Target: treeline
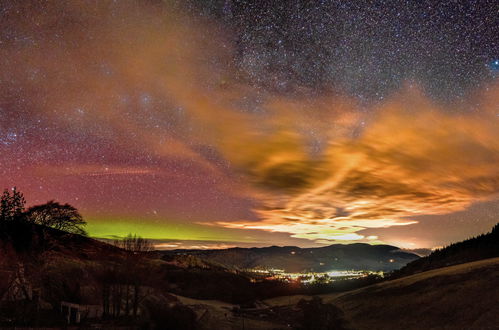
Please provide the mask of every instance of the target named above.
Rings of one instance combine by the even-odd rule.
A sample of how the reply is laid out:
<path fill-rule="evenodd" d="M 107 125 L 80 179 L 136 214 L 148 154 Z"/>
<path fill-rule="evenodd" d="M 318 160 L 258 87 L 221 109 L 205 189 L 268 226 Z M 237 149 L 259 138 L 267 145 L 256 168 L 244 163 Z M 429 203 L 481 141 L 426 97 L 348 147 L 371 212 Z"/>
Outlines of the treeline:
<path fill-rule="evenodd" d="M 399 270 L 392 273 L 392 278 L 405 276 L 416 273 L 443 267 L 495 257 L 499 257 L 499 223 L 492 228 L 491 232 L 477 236 L 461 242 L 455 243 L 441 249 L 437 249 L 427 256 L 411 262 Z"/>

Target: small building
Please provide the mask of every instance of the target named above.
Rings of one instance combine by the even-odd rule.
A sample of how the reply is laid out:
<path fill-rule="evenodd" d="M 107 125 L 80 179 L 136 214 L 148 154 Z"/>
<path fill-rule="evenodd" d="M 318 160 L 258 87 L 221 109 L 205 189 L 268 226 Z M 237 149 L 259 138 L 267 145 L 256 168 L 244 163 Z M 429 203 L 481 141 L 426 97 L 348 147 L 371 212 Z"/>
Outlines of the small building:
<path fill-rule="evenodd" d="M 61 313 L 65 318 L 68 324 L 77 324 L 86 319 L 97 319 L 102 317 L 103 313 L 103 309 L 101 305 L 90 305 L 78 304 L 62 301 L 61 304 Z"/>

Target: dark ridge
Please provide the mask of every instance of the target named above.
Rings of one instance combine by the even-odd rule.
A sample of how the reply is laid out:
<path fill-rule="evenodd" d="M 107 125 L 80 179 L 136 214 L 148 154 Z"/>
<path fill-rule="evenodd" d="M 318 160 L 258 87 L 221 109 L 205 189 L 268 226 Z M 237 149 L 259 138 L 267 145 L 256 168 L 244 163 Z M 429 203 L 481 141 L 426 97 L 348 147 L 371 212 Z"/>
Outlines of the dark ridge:
<path fill-rule="evenodd" d="M 354 244 L 336 244 L 328 246 L 315 248 L 302 248 L 294 246 L 286 246 L 282 247 L 274 246 L 259 248 L 236 248 L 212 250 L 181 250 L 159 251 L 166 258 L 172 255 L 192 255 L 206 262 L 221 265 L 227 268 L 239 270 L 253 268 L 274 268 L 283 269 L 288 272 L 322 272 L 332 270 L 353 270 L 392 271 L 400 268 L 409 262 L 419 258 L 416 254 L 405 252 L 394 246 L 386 245 L 371 245 L 364 243 L 356 243 Z"/>
<path fill-rule="evenodd" d="M 484 234 L 456 243 L 450 245 L 441 249 L 437 249 L 427 256 L 411 262 L 399 270 L 394 272 L 393 277 L 401 277 L 425 271 L 484 259 L 499 257 L 499 223 L 492 228 L 491 232 Z"/>

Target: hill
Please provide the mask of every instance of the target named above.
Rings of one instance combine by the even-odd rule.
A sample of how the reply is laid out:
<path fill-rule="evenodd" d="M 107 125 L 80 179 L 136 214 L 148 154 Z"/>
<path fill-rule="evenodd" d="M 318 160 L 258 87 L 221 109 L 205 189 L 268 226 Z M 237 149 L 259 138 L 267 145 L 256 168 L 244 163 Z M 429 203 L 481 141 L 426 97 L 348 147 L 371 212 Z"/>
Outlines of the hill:
<path fill-rule="evenodd" d="M 123 257 L 125 254 L 123 250 L 112 245 L 82 235 L 70 233 L 49 227 L 30 223 L 2 223 L 0 229 L 0 250 L 10 249 L 18 255 L 26 255 L 35 256 L 41 254 L 45 256 L 54 255 L 63 256 L 69 258 L 85 260 L 108 259 L 113 259 L 117 257 Z"/>
<path fill-rule="evenodd" d="M 373 245 L 359 243 L 355 244 L 338 244 L 317 248 L 302 248 L 291 246 L 280 247 L 274 246 L 262 248 L 234 248 L 219 250 L 184 250 L 162 251 L 165 259 L 175 255 L 192 255 L 207 262 L 234 269 L 267 268 L 282 269 L 287 272 L 323 272 L 331 270 L 348 270 L 355 269 L 359 270 L 388 271 L 398 269 L 411 261 L 418 259 L 417 255 L 401 251 L 398 247 L 387 245 Z"/>
<path fill-rule="evenodd" d="M 497 326 L 497 315 L 499 315 L 499 269 L 499 258 L 494 258 L 437 269 L 377 284 L 338 295 L 324 297 L 324 300 L 337 306 L 345 313 L 345 317 L 354 329 L 491 329 Z"/>
<path fill-rule="evenodd" d="M 393 277 L 399 277 L 448 266 L 495 257 L 499 257 L 499 223 L 492 228 L 491 232 L 450 245 L 444 248 L 433 251 L 430 255 L 410 262 L 399 270 L 394 272 Z"/>
<path fill-rule="evenodd" d="M 0 327 L 35 326 L 62 327 L 67 321 L 61 313 L 61 303 L 66 302 L 79 306 L 92 306 L 99 316 L 96 320 L 82 318 L 82 322 L 97 322 L 103 328 L 112 327 L 118 324 L 139 325 L 169 324 L 176 321 L 191 325 L 194 319 L 192 311 L 172 297 L 172 293 L 199 299 L 215 299 L 236 303 L 254 301 L 257 290 L 249 278 L 229 271 L 219 266 L 213 266 L 194 257 L 176 256 L 169 261 L 161 260 L 155 252 L 145 253 L 124 250 L 97 240 L 47 227 L 23 222 L 6 222 L 0 224 Z"/>
<path fill-rule="evenodd" d="M 129 276 L 120 272 L 130 272 L 135 268 L 146 271 L 146 274 L 139 274 L 144 285 L 151 286 L 161 290 L 167 289 L 171 292 L 197 298 L 212 299 L 240 302 L 249 299 L 248 295 L 252 290 L 250 280 L 246 277 L 235 273 L 219 265 L 210 263 L 189 255 L 176 255 L 161 259 L 161 255 L 154 251 L 139 253 L 132 253 L 110 244 L 81 235 L 69 233 L 49 227 L 27 223 L 2 224 L 0 232 L 0 268 L 8 269 L 15 264 L 22 263 L 26 271 L 32 273 L 35 282 L 43 288 L 45 283 L 39 283 L 39 274 L 48 269 L 56 273 L 61 273 L 69 268 L 82 275 L 82 286 L 94 285 L 98 286 L 104 273 L 114 273 L 118 282 L 129 280 L 119 278 Z M 60 284 L 64 286 L 66 282 L 77 282 L 81 279 L 64 278 Z"/>

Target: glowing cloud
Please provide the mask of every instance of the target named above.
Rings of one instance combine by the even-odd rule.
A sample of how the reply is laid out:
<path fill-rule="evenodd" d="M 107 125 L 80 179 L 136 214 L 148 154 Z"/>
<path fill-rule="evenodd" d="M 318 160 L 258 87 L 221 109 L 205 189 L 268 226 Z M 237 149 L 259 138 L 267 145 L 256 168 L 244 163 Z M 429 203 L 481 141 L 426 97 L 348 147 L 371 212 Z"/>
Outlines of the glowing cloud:
<path fill-rule="evenodd" d="M 386 228 L 391 226 L 415 224 L 406 217 L 423 214 L 442 214 L 462 210 L 474 202 L 494 197 L 499 191 L 499 141 L 498 118 L 485 103 L 479 114 L 461 114 L 449 115 L 449 109 L 442 109 L 423 97 L 419 91 L 413 89 L 395 96 L 391 100 L 375 109 L 378 115 L 358 138 L 330 140 L 325 152 L 317 158 L 308 160 L 308 166 L 300 168 L 302 181 L 294 185 L 295 193 L 269 197 L 268 207 L 258 210 L 263 220 L 258 222 L 219 223 L 224 226 L 288 232 L 299 238 L 341 240 L 341 236 L 336 237 L 330 233 L 335 231 L 352 233 L 368 228 Z M 281 163 L 288 168 L 303 166 L 303 162 L 287 158 Z M 274 178 L 281 178 L 290 184 L 288 173 L 284 169 L 282 173 L 274 173 Z M 482 97 L 483 101 L 497 96 L 495 91 Z M 362 235 L 348 236 L 352 240 L 364 239 Z M 268 188 L 277 186 L 272 181 Z M 279 171 L 281 165 L 273 167 Z"/>

